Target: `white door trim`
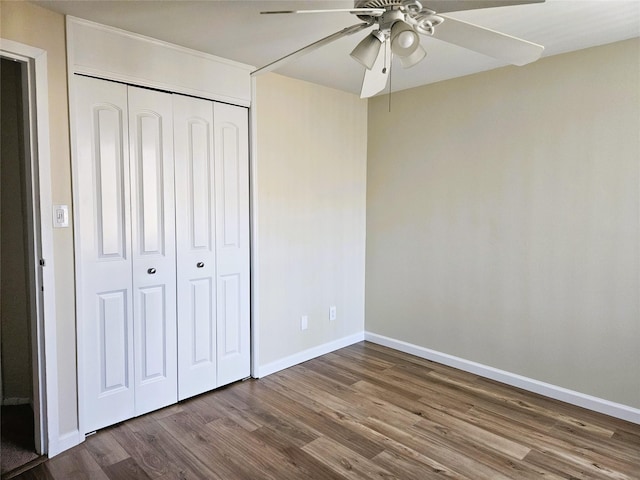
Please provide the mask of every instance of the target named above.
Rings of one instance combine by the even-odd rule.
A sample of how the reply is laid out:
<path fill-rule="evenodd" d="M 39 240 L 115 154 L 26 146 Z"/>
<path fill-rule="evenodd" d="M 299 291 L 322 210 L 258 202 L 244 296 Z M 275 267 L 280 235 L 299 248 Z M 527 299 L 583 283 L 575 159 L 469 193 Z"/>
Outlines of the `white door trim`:
<path fill-rule="evenodd" d="M 259 378 L 260 363 L 259 348 L 260 343 L 259 294 L 258 282 L 259 278 L 259 266 L 258 255 L 259 251 L 258 236 L 259 213 L 258 208 L 258 165 L 257 142 L 257 109 L 255 101 L 256 95 L 256 78 L 251 76 L 251 98 L 254 100 L 249 110 L 250 164 L 249 178 L 250 214 L 250 297 L 251 327 L 250 331 L 251 339 L 251 377 Z"/>
<path fill-rule="evenodd" d="M 58 389 L 56 336 L 56 323 L 53 230 L 51 215 L 52 207 L 48 98 L 47 51 L 9 40 L 0 39 L 0 51 L 3 55 L 26 64 L 27 68 L 30 151 L 32 209 L 34 229 L 33 246 L 36 256 L 33 260 L 36 280 L 38 271 L 41 270 L 42 283 L 31 287 L 36 289 L 42 287 L 42 295 L 36 303 L 37 318 L 35 327 L 34 350 L 34 387 L 38 388 L 34 393 L 34 409 L 38 410 L 40 429 L 40 441 L 36 447 L 38 451 L 52 456 L 59 452 Z M 44 258 L 45 266 L 40 269 L 39 260 Z"/>

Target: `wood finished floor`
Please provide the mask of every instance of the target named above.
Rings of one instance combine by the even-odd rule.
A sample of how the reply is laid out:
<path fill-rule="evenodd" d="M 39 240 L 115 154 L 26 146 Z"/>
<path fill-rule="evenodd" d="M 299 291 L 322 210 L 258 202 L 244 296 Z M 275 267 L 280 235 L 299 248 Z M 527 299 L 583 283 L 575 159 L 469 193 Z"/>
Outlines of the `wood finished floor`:
<path fill-rule="evenodd" d="M 555 401 L 370 343 L 359 343 L 259 380 L 248 380 L 100 431 L 80 445 L 15 478 L 24 479 L 224 479 L 443 479 L 640 479 L 640 426 Z"/>

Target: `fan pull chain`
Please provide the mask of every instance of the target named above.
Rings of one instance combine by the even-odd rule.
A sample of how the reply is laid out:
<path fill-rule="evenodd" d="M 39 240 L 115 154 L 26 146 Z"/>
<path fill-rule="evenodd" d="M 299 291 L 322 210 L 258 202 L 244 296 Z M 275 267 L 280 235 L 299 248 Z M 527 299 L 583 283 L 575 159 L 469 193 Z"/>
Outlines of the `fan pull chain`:
<path fill-rule="evenodd" d="M 391 58 L 389 64 L 389 68 L 388 97 L 388 113 L 391 113 L 391 89 L 392 75 L 393 67 L 392 69 L 393 61 L 393 55 L 391 55 Z"/>

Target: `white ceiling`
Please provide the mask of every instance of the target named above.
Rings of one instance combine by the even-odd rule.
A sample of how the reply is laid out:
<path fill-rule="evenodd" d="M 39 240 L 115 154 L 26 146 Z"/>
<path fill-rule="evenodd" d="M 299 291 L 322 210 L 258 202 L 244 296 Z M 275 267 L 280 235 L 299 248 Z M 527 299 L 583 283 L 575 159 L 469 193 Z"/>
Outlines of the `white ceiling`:
<path fill-rule="evenodd" d="M 165 1 L 44 0 L 34 2 L 48 9 L 134 32 L 258 67 L 269 63 L 310 43 L 360 21 L 349 13 L 290 15 L 260 15 L 259 11 L 322 8 L 351 8 L 354 0 L 253 0 Z M 598 0 L 548 0 L 544 3 L 464 11 L 447 14 L 452 17 L 503 32 L 545 46 L 544 57 L 640 36 L 640 1 Z M 500 67 L 506 64 L 480 54 L 428 37 L 422 37 L 422 43 L 428 54 L 425 60 L 413 68 L 405 70 L 394 63 L 392 74 L 392 90 L 396 91 Z M 278 69 L 277 73 L 359 94 L 364 69 L 348 55 L 369 30 L 339 40 Z M 428 8 L 428 0 L 421 3 Z"/>

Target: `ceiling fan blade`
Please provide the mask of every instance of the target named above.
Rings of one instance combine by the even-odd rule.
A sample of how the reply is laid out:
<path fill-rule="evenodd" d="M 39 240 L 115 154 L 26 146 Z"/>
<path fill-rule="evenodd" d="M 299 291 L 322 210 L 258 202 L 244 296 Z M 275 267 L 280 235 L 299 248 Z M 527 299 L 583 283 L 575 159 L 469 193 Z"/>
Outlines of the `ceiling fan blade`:
<path fill-rule="evenodd" d="M 542 3 L 546 0 L 457 0 L 453 1 L 449 0 L 425 0 L 422 3 L 425 8 L 437 12 L 438 14 L 443 13 L 458 11 L 478 9 L 518 5 L 538 3 Z"/>
<path fill-rule="evenodd" d="M 331 9 L 309 10 L 293 10 L 271 11 L 263 11 L 259 14 L 294 14 L 317 13 L 325 13 L 346 12 L 358 15 L 381 16 L 385 11 L 385 9 L 379 8 L 353 8 L 349 9 Z"/>
<path fill-rule="evenodd" d="M 370 23 L 365 22 L 353 25 L 321 39 L 298 50 L 281 58 L 250 73 L 253 76 L 271 71 L 283 65 L 296 59 L 345 36 L 353 34 L 373 25 Z"/>
<path fill-rule="evenodd" d="M 521 66 L 530 63 L 539 59 L 544 49 L 543 46 L 492 30 L 442 15 L 445 20 L 434 29 L 433 37 L 443 41 L 457 45 L 515 65 Z"/>
<path fill-rule="evenodd" d="M 364 69 L 364 75 L 360 98 L 368 98 L 380 92 L 386 87 L 390 71 L 391 55 L 390 43 L 387 39 L 380 50 L 374 64 L 371 69 Z"/>

